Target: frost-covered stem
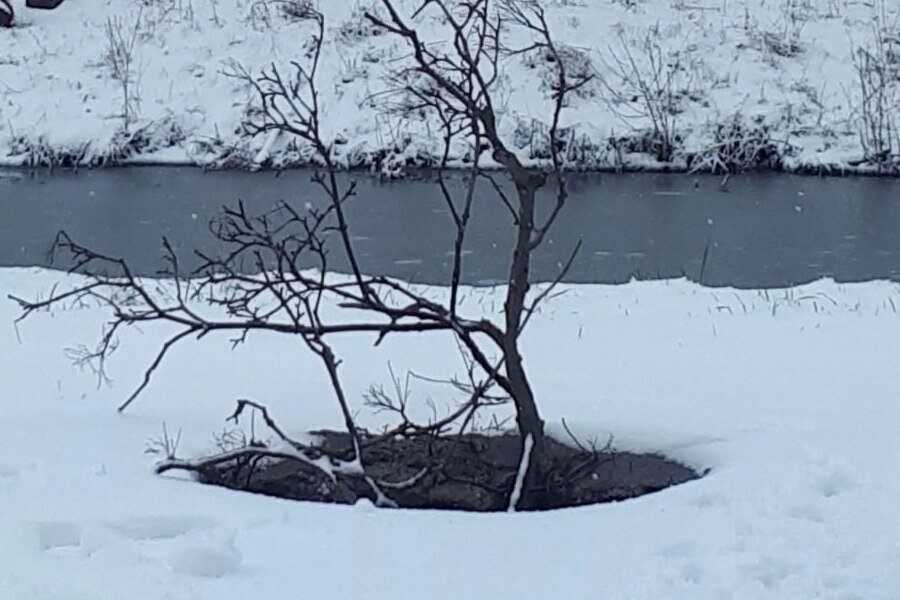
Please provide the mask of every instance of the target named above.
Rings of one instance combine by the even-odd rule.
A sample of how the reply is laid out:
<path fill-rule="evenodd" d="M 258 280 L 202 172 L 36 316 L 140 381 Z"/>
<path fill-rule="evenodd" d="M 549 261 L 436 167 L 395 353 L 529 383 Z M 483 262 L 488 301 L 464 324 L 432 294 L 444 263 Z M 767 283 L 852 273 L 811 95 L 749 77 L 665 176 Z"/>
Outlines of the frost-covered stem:
<path fill-rule="evenodd" d="M 528 472 L 532 451 L 534 445 L 532 436 L 530 434 L 525 436 L 523 444 L 523 449 L 513 489 L 511 493 L 508 508 L 508 512 L 515 512 L 523 491 L 527 472 Z"/>
<path fill-rule="evenodd" d="M 380 507 L 393 508 L 399 508 L 398 503 L 389 497 L 382 491 L 380 487 L 372 477 L 368 475 L 363 475 L 366 482 L 372 490 L 376 498 L 375 505 Z"/>
<path fill-rule="evenodd" d="M 171 458 L 156 463 L 155 472 L 161 474 L 171 470 L 179 470 L 199 472 L 214 466 L 244 458 L 272 458 L 298 461 L 319 470 L 332 480 L 336 481 L 335 472 L 340 472 L 341 468 L 332 466 L 332 459 L 324 456 L 314 459 L 305 456 L 302 451 L 287 447 L 283 449 L 274 449 L 252 446 L 237 449 L 198 459 L 181 459 Z"/>
<path fill-rule="evenodd" d="M 423 467 L 414 475 L 406 479 L 396 482 L 389 482 L 383 481 L 379 482 L 380 486 L 385 488 L 397 490 L 407 489 L 412 487 L 418 483 L 429 471 L 429 467 Z"/>

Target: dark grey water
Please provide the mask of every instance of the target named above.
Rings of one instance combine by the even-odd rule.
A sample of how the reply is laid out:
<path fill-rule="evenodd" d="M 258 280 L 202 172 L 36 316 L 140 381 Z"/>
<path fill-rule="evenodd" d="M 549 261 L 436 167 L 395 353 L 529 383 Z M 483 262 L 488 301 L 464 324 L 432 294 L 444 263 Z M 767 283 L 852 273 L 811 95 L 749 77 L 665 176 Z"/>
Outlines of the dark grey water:
<path fill-rule="evenodd" d="M 726 192 L 719 189 L 720 178 L 654 174 L 596 174 L 571 176 L 571 201 L 535 261 L 534 280 L 552 280 L 579 238 L 584 244 L 566 280 L 573 282 L 621 282 L 636 278 L 700 277 L 704 253 L 703 283 L 714 286 L 781 287 L 829 276 L 841 281 L 884 279 L 900 280 L 900 183 L 897 179 L 796 177 L 785 175 L 750 175 L 733 177 Z M 0 266 L 46 265 L 48 247 L 58 230 L 65 229 L 80 243 L 128 260 L 139 274 L 154 274 L 161 266 L 160 238 L 165 234 L 187 262 L 194 247 L 213 253 L 218 247 L 208 228 L 208 221 L 224 205 L 243 199 L 251 212 L 265 211 L 278 199 L 315 204 L 323 201 L 305 170 L 281 173 L 205 172 L 191 168 L 137 167 L 89 171 L 28 174 L 23 172 L 0 172 Z M 382 182 L 358 173 L 359 192 L 349 209 L 351 227 L 365 271 L 431 283 L 446 281 L 452 238 L 449 216 L 435 186 L 427 181 Z M 490 283 L 504 280 L 512 241 L 509 214 L 486 188 L 475 207 L 464 266 L 467 283 Z M 334 265 L 341 266 L 336 245 Z"/>

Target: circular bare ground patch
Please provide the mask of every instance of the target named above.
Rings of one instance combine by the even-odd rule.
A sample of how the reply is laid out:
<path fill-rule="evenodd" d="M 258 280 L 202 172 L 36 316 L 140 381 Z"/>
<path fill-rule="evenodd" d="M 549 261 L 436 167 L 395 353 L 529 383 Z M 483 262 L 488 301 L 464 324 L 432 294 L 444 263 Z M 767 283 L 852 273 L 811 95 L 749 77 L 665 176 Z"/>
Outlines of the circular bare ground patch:
<path fill-rule="evenodd" d="M 380 440 L 375 444 L 364 444 L 363 459 L 367 474 L 374 479 L 385 493 L 401 507 L 443 509 L 486 512 L 507 510 L 519 466 L 520 438 L 513 434 L 492 436 L 467 434 L 462 436 L 426 436 Z M 544 510 L 626 500 L 701 477 L 696 471 L 661 456 L 572 447 L 548 437 L 545 444 L 540 480 L 525 492 L 529 499 L 527 510 Z M 340 475 L 334 481 L 321 471 L 297 461 L 273 459 L 236 460 L 199 470 L 200 482 L 290 499 L 334 503 L 352 504 L 363 497 L 375 501 L 374 489 L 361 477 Z M 350 438 L 345 432 L 316 431 L 320 446 L 330 455 L 352 453 Z"/>

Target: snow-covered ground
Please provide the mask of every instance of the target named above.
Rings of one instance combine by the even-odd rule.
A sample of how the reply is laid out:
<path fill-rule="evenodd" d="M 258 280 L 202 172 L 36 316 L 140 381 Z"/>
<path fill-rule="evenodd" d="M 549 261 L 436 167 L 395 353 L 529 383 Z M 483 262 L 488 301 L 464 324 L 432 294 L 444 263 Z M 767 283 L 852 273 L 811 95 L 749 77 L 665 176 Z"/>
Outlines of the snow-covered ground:
<path fill-rule="evenodd" d="M 895 123 L 900 106 L 900 2 L 887 0 L 545 0 L 550 26 L 576 67 L 597 77 L 572 98 L 563 118 L 572 135 L 569 146 L 574 164 L 587 168 L 634 168 L 662 166 L 651 154 L 639 151 L 650 123 L 637 78 L 650 79 L 650 57 L 655 57 L 661 80 L 671 80 L 672 128 L 676 151 L 671 161 L 675 168 L 709 167 L 717 149 L 757 148 L 780 157 L 787 169 L 869 168 L 858 161 L 879 151 L 865 135 L 860 81 L 855 66 L 869 56 L 868 72 L 885 74 L 886 87 L 867 108 L 869 116 L 881 116 L 885 167 L 900 169 L 900 144 Z M 53 11 L 30 10 L 17 0 L 18 28 L 0 31 L 0 164 L 145 161 L 249 166 L 262 155 L 270 167 L 306 163 L 310 154 L 291 147 L 290 140 L 247 139 L 239 130 L 252 95 L 244 83 L 227 75 L 237 63 L 254 73 L 273 62 L 285 70 L 292 59 L 302 59 L 311 25 L 291 18 L 289 8 L 302 0 L 142 0 L 68 0 Z M 406 49 L 391 36 L 375 34 L 362 15 L 377 8 L 377 0 L 321 0 L 317 5 L 325 13 L 327 36 L 319 77 L 326 135 L 342 136 L 347 142 L 338 158 L 345 166 L 374 165 L 388 171 L 409 161 L 420 163 L 436 153 L 435 124 L 417 115 L 404 121 L 385 115 L 387 75 L 405 63 Z M 506 59 L 496 96 L 502 100 L 502 134 L 525 154 L 540 154 L 542 125 L 548 120 L 547 72 L 541 58 L 526 53 Z M 127 95 L 132 123 L 125 133 L 122 76 L 114 79 L 107 23 L 132 56 Z M 439 42 L 447 37 L 435 19 L 425 18 L 420 24 L 424 39 Z M 410 14 L 420 0 L 397 0 L 402 12 Z"/>
<path fill-rule="evenodd" d="M 884 282 L 844 285 L 825 280 L 793 289 L 761 291 L 712 290 L 680 280 L 609 286 L 573 286 L 545 306 L 525 335 L 527 365 L 547 420 L 557 425 L 563 416 L 578 434 L 627 449 L 658 451 L 712 472 L 703 479 L 624 503 L 536 514 L 485 515 L 293 503 L 196 484 L 182 477 L 152 475 L 154 456 L 143 453 L 148 440 L 181 430 L 181 456 L 206 452 L 238 395 L 262 400 L 294 431 L 341 423 L 318 364 L 291 339 L 257 336 L 232 353 L 224 339 L 187 342 L 174 350 L 147 391 L 126 414 L 116 414 L 115 405 L 133 388 L 165 332 L 157 327 L 128 332 L 109 366 L 113 385 L 97 388 L 93 373 L 74 370 L 62 349 L 95 340 L 106 313 L 90 306 L 36 315 L 14 328 L 15 305 L 0 301 L 0 599 L 21 600 L 185 599 L 410 598 L 850 599 L 891 600 L 900 597 L 900 480 L 897 476 L 900 371 L 895 366 L 900 329 L 900 285 Z M 386 365 L 441 376 L 455 363 L 453 343 L 439 335 L 391 337 L 375 351 L 368 337 L 343 337 L 338 346 L 350 396 L 358 400 L 367 384 L 387 381 Z M 53 271 L 2 269 L 0 291 L 34 297 L 65 277 Z M 499 289 L 467 290 L 464 308 L 474 314 L 497 314 Z"/>

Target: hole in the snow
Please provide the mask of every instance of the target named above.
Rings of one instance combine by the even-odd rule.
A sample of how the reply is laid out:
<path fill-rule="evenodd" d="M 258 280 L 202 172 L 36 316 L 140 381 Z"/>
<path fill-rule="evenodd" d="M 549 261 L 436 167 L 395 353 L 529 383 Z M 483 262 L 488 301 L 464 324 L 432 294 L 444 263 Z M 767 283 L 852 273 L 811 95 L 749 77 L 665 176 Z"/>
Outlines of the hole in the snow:
<path fill-rule="evenodd" d="M 507 510 L 519 467 L 520 439 L 514 434 L 490 436 L 475 434 L 460 436 L 425 436 L 384 440 L 364 447 L 363 458 L 367 474 L 377 482 L 385 493 L 401 507 L 441 509 L 486 512 Z M 700 474 L 690 468 L 661 456 L 569 446 L 547 436 L 541 466 L 541 477 L 522 492 L 520 510 L 544 510 L 626 500 L 699 478 Z M 333 481 L 321 471 L 297 461 L 264 459 L 251 459 L 221 464 L 200 470 L 200 482 L 289 499 L 350 504 L 362 498 L 375 501 L 374 491 L 361 477 L 342 475 Z M 325 431 L 316 433 L 322 446 L 331 454 L 345 452 L 352 456 L 350 439 L 346 433 Z"/>

